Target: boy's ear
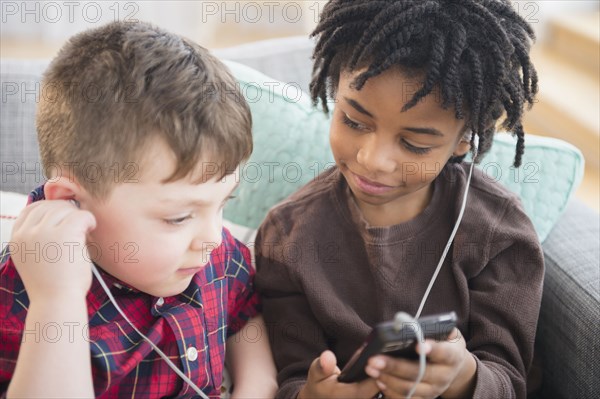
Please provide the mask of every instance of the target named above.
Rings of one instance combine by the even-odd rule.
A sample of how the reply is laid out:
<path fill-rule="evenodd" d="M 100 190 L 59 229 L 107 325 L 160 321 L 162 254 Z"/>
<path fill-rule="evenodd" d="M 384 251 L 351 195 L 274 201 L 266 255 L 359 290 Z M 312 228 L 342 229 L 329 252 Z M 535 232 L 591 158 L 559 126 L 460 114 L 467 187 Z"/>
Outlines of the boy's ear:
<path fill-rule="evenodd" d="M 67 176 L 60 176 L 58 177 L 54 177 L 47 181 L 44 187 L 44 195 L 46 199 L 53 200 L 63 200 L 76 199 L 80 197 L 84 189 L 78 184 L 78 182 L 71 177 Z"/>

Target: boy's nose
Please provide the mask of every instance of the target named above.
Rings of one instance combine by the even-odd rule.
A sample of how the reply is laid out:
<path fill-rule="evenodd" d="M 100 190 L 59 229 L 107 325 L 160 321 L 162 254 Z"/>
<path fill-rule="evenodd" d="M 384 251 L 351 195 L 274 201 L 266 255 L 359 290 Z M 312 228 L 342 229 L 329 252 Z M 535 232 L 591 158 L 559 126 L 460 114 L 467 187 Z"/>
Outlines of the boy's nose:
<path fill-rule="evenodd" d="M 222 239 L 222 223 L 218 223 L 216 220 L 211 223 L 204 224 L 193 239 L 190 245 L 190 250 L 197 252 L 202 252 L 209 255 L 211 251 L 221 245 Z"/>
<path fill-rule="evenodd" d="M 385 143 L 380 140 L 374 135 L 370 135 L 362 144 L 357 153 L 357 162 L 366 170 L 374 174 L 381 173 L 393 173 L 396 169 L 396 162 L 391 153 L 393 149 L 393 144 L 389 143 Z"/>

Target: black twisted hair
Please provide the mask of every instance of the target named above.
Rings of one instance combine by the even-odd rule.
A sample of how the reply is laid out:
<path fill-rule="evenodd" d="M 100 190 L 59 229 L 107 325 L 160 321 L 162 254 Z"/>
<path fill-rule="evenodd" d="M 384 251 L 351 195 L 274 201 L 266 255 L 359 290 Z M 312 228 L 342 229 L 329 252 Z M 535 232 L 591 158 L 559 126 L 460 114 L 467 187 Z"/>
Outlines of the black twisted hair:
<path fill-rule="evenodd" d="M 466 126 L 471 130 L 471 145 L 474 149 L 475 134 L 479 139 L 477 160 L 490 149 L 497 122 L 504 113 L 506 117 L 501 126 L 518 137 L 514 165 L 520 167 L 524 146 L 524 132 L 521 120 L 525 103 L 531 108 L 538 89 L 537 73 L 529 58 L 530 45 L 535 38 L 532 28 L 512 7 L 509 0 L 331 0 L 324 8 L 318 25 L 311 35 L 318 38 L 313 56 L 315 60 L 310 91 L 314 106 L 321 100 L 324 111 L 328 113 L 327 96 L 334 96 L 341 72 L 365 69 L 352 84 L 359 91 L 368 79 L 396 66 L 406 71 L 422 71 L 425 77 L 422 85 L 402 110 L 408 110 L 437 86 L 441 89 L 443 108 L 454 105 L 456 119 L 466 119 Z M 456 157 L 451 162 L 460 162 L 465 157 Z"/>

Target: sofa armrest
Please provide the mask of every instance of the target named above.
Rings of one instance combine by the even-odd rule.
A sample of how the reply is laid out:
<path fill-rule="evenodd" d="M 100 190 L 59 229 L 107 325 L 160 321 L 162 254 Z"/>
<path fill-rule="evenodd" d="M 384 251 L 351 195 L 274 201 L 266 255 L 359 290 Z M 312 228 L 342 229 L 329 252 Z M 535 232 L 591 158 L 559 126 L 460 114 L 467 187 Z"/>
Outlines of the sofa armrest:
<path fill-rule="evenodd" d="M 573 398 L 594 397 L 600 389 L 597 364 L 600 353 L 600 336 L 598 332 L 598 320 L 600 320 L 600 273 L 599 269 L 600 249 L 600 215 L 577 200 L 572 200 L 566 211 L 543 244 L 546 269 L 544 288 L 536 341 L 536 352 L 541 357 L 543 372 L 543 397 L 563 398 Z"/>

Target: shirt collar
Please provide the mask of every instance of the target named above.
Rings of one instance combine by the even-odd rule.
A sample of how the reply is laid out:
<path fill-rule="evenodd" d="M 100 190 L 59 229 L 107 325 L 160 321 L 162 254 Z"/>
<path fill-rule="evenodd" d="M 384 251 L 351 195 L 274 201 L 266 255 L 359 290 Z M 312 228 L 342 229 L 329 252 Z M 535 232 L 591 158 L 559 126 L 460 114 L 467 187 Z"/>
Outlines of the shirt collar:
<path fill-rule="evenodd" d="M 38 187 L 31 191 L 28 197 L 27 205 L 32 204 L 30 203 L 36 202 L 40 200 L 45 200 L 44 185 L 42 185 Z"/>
<path fill-rule="evenodd" d="M 94 275 L 90 289 L 86 297 L 88 305 L 88 317 L 91 319 L 97 310 L 109 299 L 107 294 L 96 276 Z M 128 285 L 105 271 L 95 264 L 100 275 L 113 296 L 113 297 L 117 297 L 121 295 L 134 294 L 143 294 L 142 292 Z"/>

